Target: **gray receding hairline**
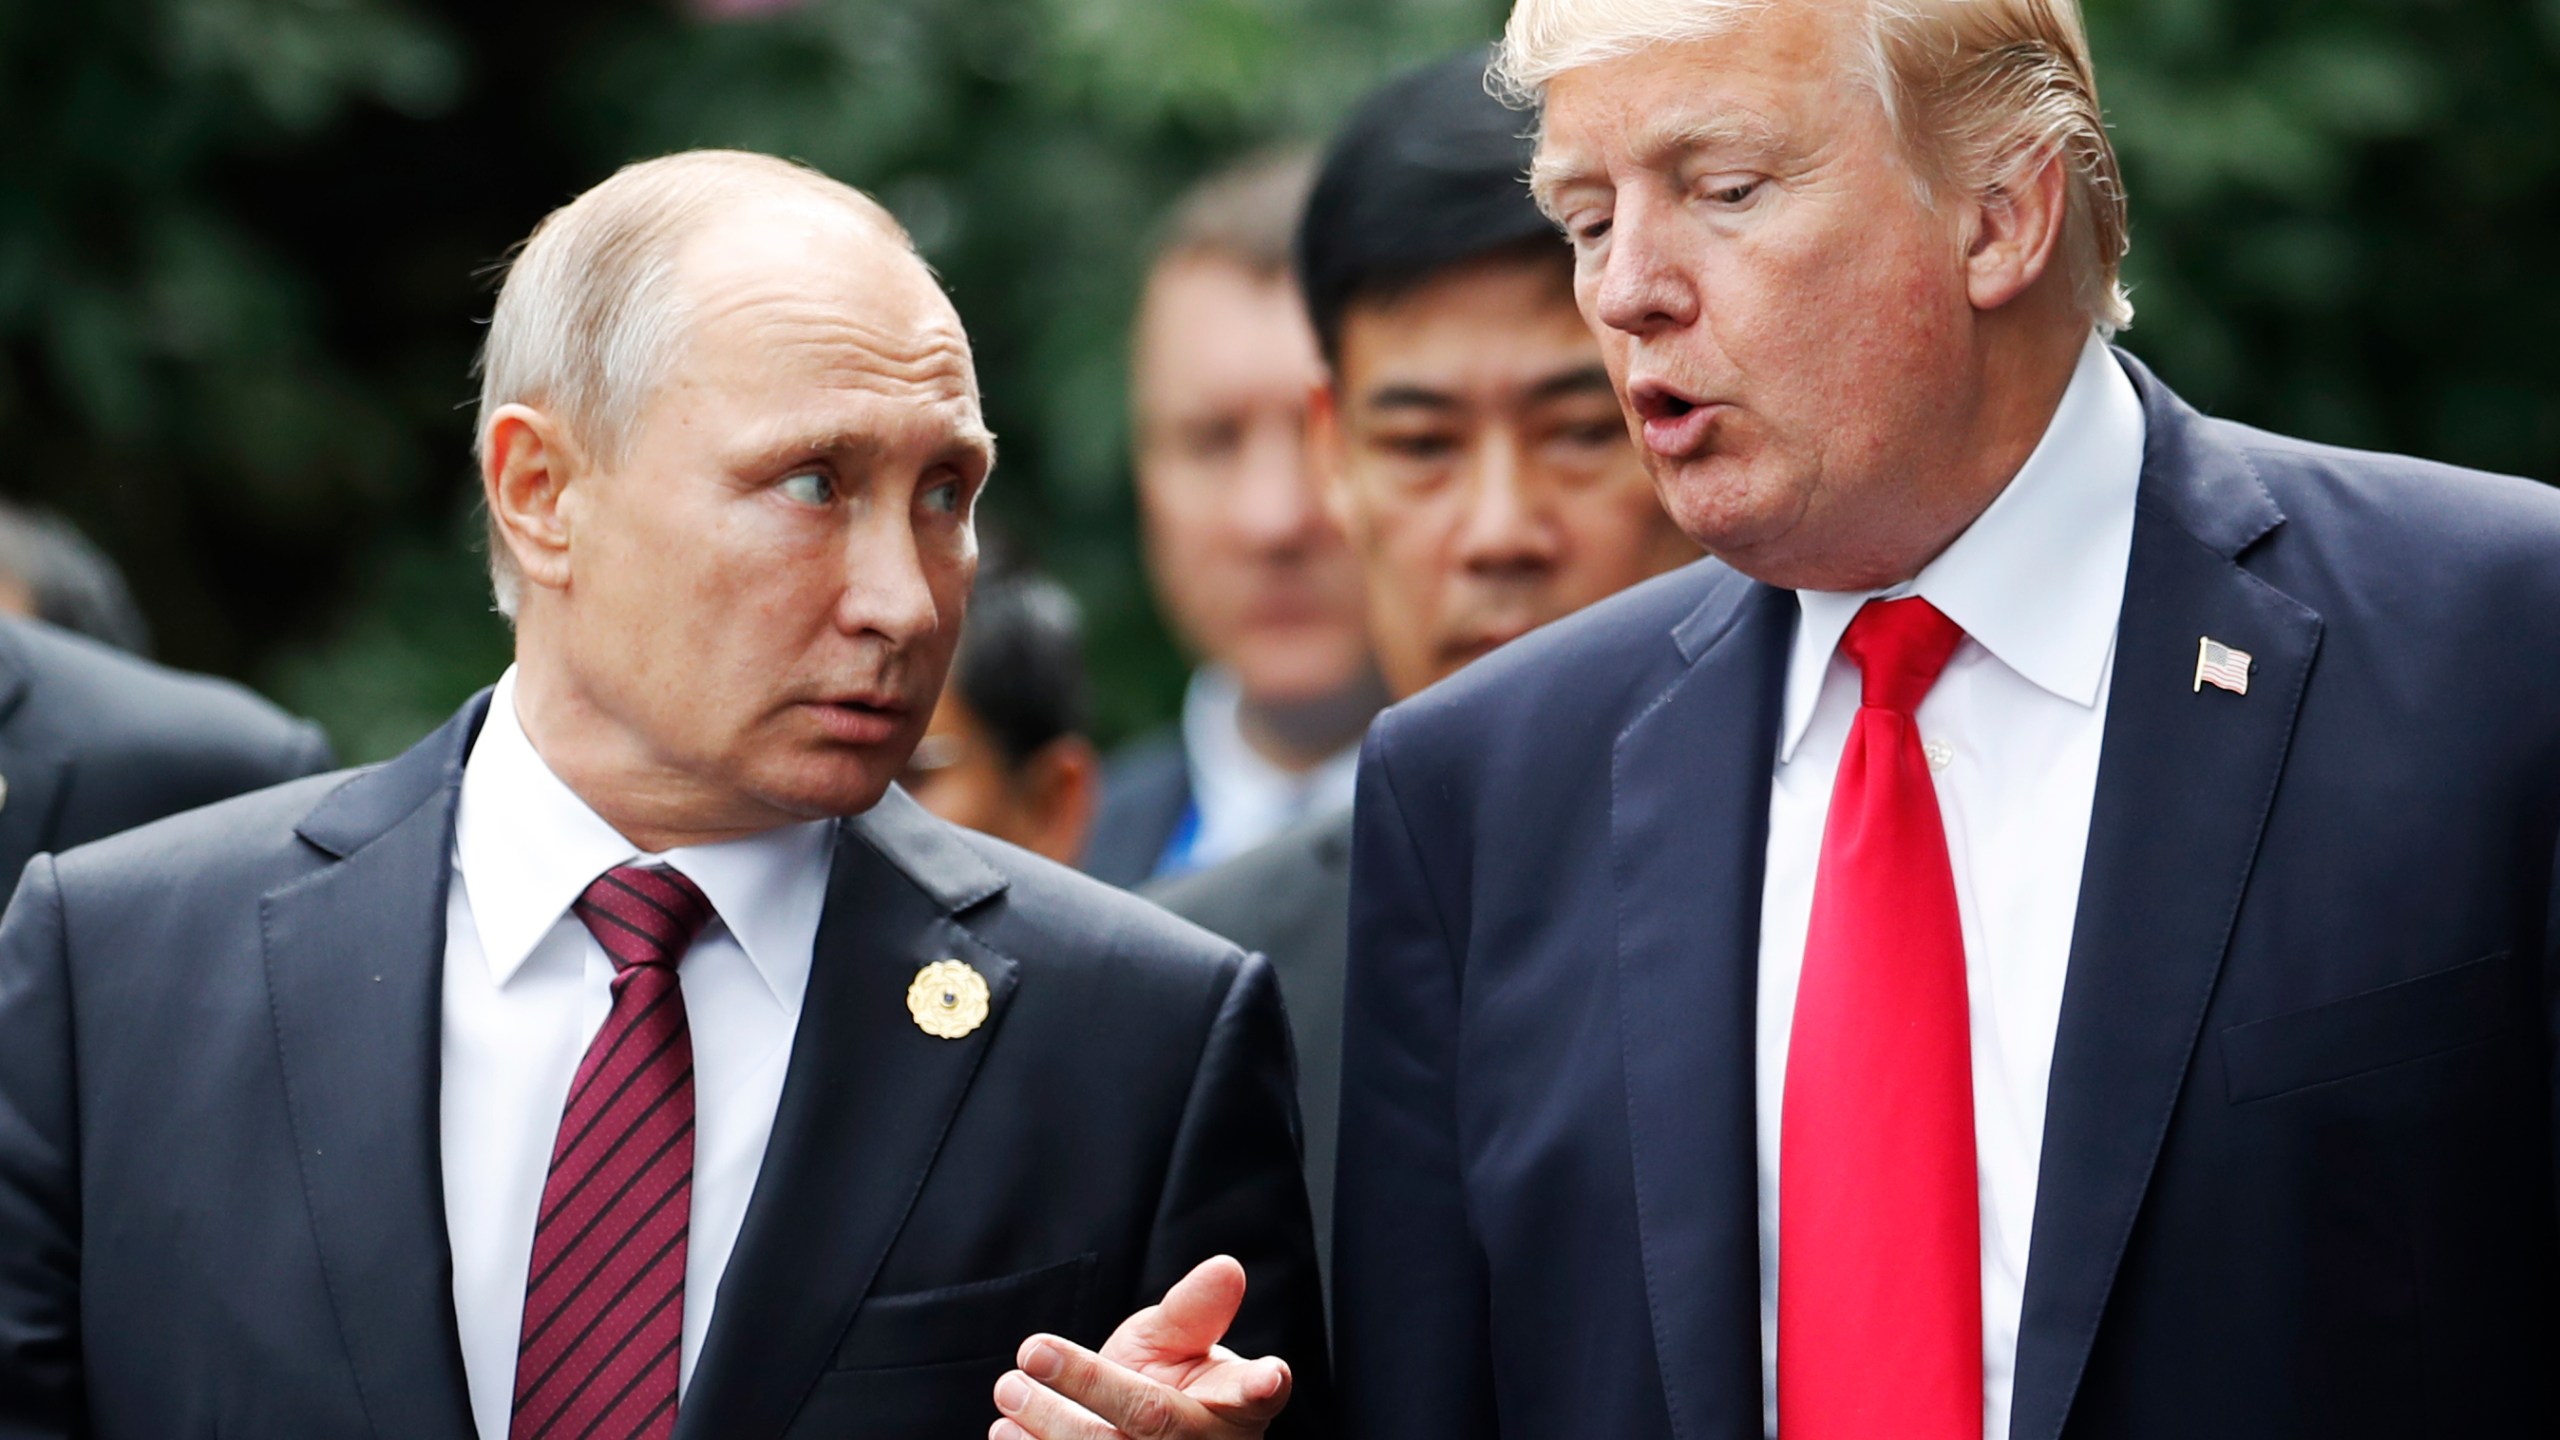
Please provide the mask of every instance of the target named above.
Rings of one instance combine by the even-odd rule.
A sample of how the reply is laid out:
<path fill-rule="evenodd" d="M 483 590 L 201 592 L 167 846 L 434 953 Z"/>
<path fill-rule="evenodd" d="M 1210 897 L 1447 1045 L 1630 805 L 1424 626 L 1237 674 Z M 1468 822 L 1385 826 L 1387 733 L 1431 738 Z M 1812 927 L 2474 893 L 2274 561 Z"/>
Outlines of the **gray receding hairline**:
<path fill-rule="evenodd" d="M 743 202 L 798 199 L 823 204 L 854 215 L 913 256 L 913 240 L 883 206 L 861 191 L 796 162 L 746 151 L 697 149 L 629 164 L 544 218 L 509 259 L 475 369 L 481 381 L 474 431 L 474 454 L 485 466 L 493 417 L 505 404 L 529 404 L 555 415 L 590 453 L 608 464 L 620 459 L 641 410 L 666 376 L 687 333 L 691 313 L 676 272 L 681 245 L 714 217 Z M 491 516 L 487 539 L 496 609 L 512 618 L 521 584 Z"/>

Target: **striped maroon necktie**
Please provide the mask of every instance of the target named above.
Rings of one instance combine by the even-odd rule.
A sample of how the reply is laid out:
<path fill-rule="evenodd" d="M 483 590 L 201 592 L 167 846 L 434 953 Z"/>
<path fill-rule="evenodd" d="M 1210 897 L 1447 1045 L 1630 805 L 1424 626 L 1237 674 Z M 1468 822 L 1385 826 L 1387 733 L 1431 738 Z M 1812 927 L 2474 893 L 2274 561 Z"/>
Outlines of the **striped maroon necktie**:
<path fill-rule="evenodd" d="M 517 1364 L 510 1440 L 637 1440 L 671 1436 L 676 1418 L 695 1121 L 692 1048 L 676 966 L 715 911 L 692 881 L 669 867 L 624 865 L 598 877 L 572 906 L 615 965 L 611 1009 L 576 1071 L 556 1139 L 535 1231 Z"/>

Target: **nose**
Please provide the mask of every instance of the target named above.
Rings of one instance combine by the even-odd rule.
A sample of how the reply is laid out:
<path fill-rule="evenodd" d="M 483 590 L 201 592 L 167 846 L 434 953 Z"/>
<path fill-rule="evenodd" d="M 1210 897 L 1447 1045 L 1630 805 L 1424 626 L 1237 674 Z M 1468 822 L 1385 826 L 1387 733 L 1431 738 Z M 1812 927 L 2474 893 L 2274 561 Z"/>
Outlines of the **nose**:
<path fill-rule="evenodd" d="M 1478 446 L 1465 490 L 1466 506 L 1458 534 L 1456 557 L 1467 571 L 1484 576 L 1517 576 L 1552 568 L 1559 556 L 1560 534 L 1547 502 L 1550 498 L 1529 471 L 1519 439 L 1506 431 L 1493 435 Z"/>
<path fill-rule="evenodd" d="M 1631 190 L 1619 197 L 1591 284 L 1592 314 L 1599 324 L 1635 336 L 1684 327 L 1696 321 L 1699 309 L 1696 281 L 1681 268 L 1669 242 L 1678 211 Z"/>
<path fill-rule="evenodd" d="M 892 649 L 903 648 L 931 636 L 943 622 L 934 583 L 939 569 L 966 563 L 964 557 L 929 555 L 911 526 L 891 522 L 858 527 L 848 543 L 846 583 L 840 595 L 836 626 L 849 635 L 873 634 L 886 641 Z"/>
<path fill-rule="evenodd" d="M 1327 522 L 1316 497 L 1313 480 L 1307 468 L 1301 417 L 1276 415 L 1262 419 L 1251 427 L 1231 494 L 1231 522 L 1252 551 L 1268 554 L 1303 549 L 1322 533 Z"/>

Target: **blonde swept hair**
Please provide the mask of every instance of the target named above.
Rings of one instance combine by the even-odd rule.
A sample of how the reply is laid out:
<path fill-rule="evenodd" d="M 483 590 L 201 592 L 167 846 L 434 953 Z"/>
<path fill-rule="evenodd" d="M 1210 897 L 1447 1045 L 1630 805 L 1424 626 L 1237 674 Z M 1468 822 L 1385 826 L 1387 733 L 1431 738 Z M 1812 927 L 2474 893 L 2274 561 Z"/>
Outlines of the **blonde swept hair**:
<path fill-rule="evenodd" d="M 747 202 L 798 199 L 846 210 L 912 252 L 905 230 L 870 196 L 807 167 L 771 156 L 734 150 L 694 150 L 629 164 L 544 218 L 508 263 L 476 368 L 480 381 L 474 453 L 485 465 L 493 416 L 511 402 L 532 405 L 561 420 L 600 464 L 620 462 L 643 409 L 671 370 L 689 330 L 690 313 L 675 270 L 682 243 L 712 217 Z M 489 537 L 492 586 L 499 612 L 513 617 L 522 581 L 491 517 Z"/>
<path fill-rule="evenodd" d="M 2065 167 L 2067 200 L 2060 257 L 2077 305 L 2101 334 L 2111 336 L 2134 318 L 2119 272 L 2129 244 L 2127 207 L 2118 161 L 2102 120 L 2089 48 L 2077 0 L 1839 0 L 1864 7 L 1866 25 L 1865 71 L 1901 143 L 1924 202 L 1941 186 L 1961 193 L 1990 194 L 2056 155 Z M 1779 0 L 1516 0 L 1494 70 L 1495 81 L 1521 102 L 1534 101 L 1559 75 L 1660 45 L 1712 38 Z"/>

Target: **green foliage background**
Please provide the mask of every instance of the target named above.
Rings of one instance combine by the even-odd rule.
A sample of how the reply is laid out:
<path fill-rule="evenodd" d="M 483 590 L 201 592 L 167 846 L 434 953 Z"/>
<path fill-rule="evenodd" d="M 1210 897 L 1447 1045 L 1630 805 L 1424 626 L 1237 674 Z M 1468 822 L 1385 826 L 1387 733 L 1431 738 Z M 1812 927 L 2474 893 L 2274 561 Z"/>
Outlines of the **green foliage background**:
<path fill-rule="evenodd" d="M 797 156 L 881 195 L 913 228 L 971 326 L 1006 463 L 990 506 L 1087 600 L 1104 730 L 1123 734 L 1170 711 L 1181 670 L 1143 595 L 1124 465 L 1123 331 L 1150 222 L 1187 180 L 1250 145 L 1320 134 L 1375 79 L 1494 34 L 1501 0 L 828 0 L 732 20 L 631 0 L 91 0 L 0 9 L 0 486 L 70 513 L 129 569 L 170 661 L 245 677 L 327 724 L 352 759 L 404 746 L 503 665 L 508 640 L 484 600 L 468 463 L 469 364 L 493 262 L 545 212 L 626 160 L 690 145 L 731 144 Z M 2101 80 L 2134 197 L 2134 348 L 2199 404 L 2268 427 L 2551 479 L 2560 476 L 2560 290 L 2550 274 L 2560 222 L 2560 0 L 2088 0 Z"/>

